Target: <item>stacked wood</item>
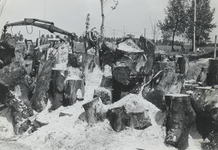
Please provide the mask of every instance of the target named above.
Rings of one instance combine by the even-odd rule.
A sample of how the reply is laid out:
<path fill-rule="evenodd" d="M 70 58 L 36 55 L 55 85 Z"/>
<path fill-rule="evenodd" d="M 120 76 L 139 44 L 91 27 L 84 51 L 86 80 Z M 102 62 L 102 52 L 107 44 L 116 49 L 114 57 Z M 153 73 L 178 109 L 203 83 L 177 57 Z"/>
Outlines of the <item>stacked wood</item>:
<path fill-rule="evenodd" d="M 104 109 L 104 105 L 99 97 L 98 97 L 96 98 L 95 98 L 91 101 L 87 103 L 86 102 L 83 106 L 85 110 L 85 114 L 88 124 L 91 125 L 95 124 L 99 121 L 104 121 L 102 120 L 106 119 L 106 110 Z"/>
<path fill-rule="evenodd" d="M 54 67 L 55 61 L 54 57 L 49 57 L 51 58 L 47 60 L 43 66 L 42 69 L 41 73 L 39 74 L 37 78 L 36 87 L 35 87 L 33 95 L 30 101 L 31 101 L 32 107 L 35 111 L 40 112 L 46 107 L 48 99 L 48 92 L 51 79 L 52 69 Z"/>
<path fill-rule="evenodd" d="M 204 139 L 208 137 L 212 131 L 214 134 L 218 133 L 218 114 L 217 95 L 218 89 L 214 89 L 210 87 L 197 87 L 194 91 L 191 97 L 193 107 L 196 113 L 196 126 L 198 131 L 202 136 Z"/>
<path fill-rule="evenodd" d="M 210 59 L 209 61 L 209 65 L 207 77 L 207 85 L 211 86 L 213 85 L 217 85 L 218 83 L 218 60 L 214 59 Z"/>
<path fill-rule="evenodd" d="M 176 147 L 179 149 L 186 149 L 188 145 L 188 138 L 189 130 L 192 124 L 195 123 L 195 113 L 193 109 L 192 108 L 190 99 L 189 95 L 183 94 L 166 94 L 165 98 L 166 102 L 167 114 L 166 130 L 166 134 L 165 143 Z"/>

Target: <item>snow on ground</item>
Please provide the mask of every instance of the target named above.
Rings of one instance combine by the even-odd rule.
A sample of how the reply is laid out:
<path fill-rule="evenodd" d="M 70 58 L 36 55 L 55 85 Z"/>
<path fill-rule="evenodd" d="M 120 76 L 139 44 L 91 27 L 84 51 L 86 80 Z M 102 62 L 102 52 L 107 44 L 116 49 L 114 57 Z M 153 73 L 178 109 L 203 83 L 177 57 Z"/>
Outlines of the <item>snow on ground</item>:
<path fill-rule="evenodd" d="M 137 130 L 129 128 L 120 132 L 115 132 L 111 127 L 108 121 L 100 122 L 94 125 L 90 126 L 84 121 L 77 119 L 84 111 L 83 107 L 82 105 L 91 100 L 93 95 L 94 89 L 98 87 L 100 84 L 102 73 L 98 68 L 95 68 L 93 73 L 86 73 L 86 79 L 85 96 L 83 101 L 77 101 L 74 105 L 66 107 L 61 107 L 54 111 L 50 112 L 48 111 L 49 105 L 44 111 L 37 115 L 37 113 L 32 119 L 36 118 L 41 121 L 49 124 L 40 128 L 36 131 L 30 134 L 27 133 L 21 136 L 14 137 L 14 144 L 18 146 L 18 149 L 26 149 L 30 148 L 33 150 L 102 150 L 135 150 L 139 149 L 144 150 L 155 150 L 159 149 L 164 150 L 175 150 L 176 148 L 164 144 L 165 136 L 165 127 L 162 125 L 164 121 L 166 114 L 159 111 L 159 109 L 152 104 L 146 100 L 142 102 L 146 107 L 148 109 L 152 124 L 153 125 L 143 130 Z M 3 130 L 8 130 L 2 134 L 5 138 L 13 136 L 13 131 L 11 123 L 5 118 L 9 114 L 6 109 L 3 111 L 1 111 L 0 132 Z M 199 136 L 193 136 L 194 140 L 190 135 L 189 141 L 190 145 L 188 149 L 191 150 L 200 150 Z M 0 141 L 0 148 L 3 144 L 4 149 L 7 150 L 7 148 L 11 150 L 11 145 L 9 141 Z M 58 117 L 61 112 L 70 115 L 67 115 Z M 111 105 L 118 105 L 123 102 L 119 102 Z M 4 123 L 1 122 L 5 119 Z M 106 106 L 109 108 L 110 106 Z"/>

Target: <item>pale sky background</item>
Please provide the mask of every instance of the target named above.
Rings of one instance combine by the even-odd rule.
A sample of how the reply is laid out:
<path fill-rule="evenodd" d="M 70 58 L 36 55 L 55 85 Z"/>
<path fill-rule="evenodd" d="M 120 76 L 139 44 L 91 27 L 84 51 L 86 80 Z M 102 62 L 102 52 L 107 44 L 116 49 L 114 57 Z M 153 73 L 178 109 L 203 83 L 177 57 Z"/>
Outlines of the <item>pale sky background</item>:
<path fill-rule="evenodd" d="M 61 28 L 70 32 L 75 32 L 79 37 L 85 30 L 85 23 L 87 14 L 90 13 L 90 28 L 95 27 L 100 33 L 101 19 L 100 0 L 7 0 L 4 9 L 0 18 L 0 29 L 2 30 L 4 25 L 7 21 L 10 23 L 18 21 L 21 21 L 25 18 L 34 18 L 41 19 L 49 21 L 54 22 L 55 26 Z M 144 34 L 144 28 L 146 28 L 146 37 L 153 38 L 152 29 L 152 25 L 156 24 L 158 20 L 163 20 L 165 17 L 164 9 L 167 6 L 168 0 L 118 0 L 119 3 L 116 9 L 111 12 L 111 6 L 114 6 L 116 0 L 108 0 L 104 8 L 105 20 L 105 35 L 112 37 L 120 37 L 124 35 L 129 33 L 134 35 L 137 37 Z M 33 34 L 28 34 L 25 26 L 17 26 L 12 28 L 8 28 L 9 33 L 15 34 L 21 31 L 25 38 L 35 40 L 39 35 L 39 29 L 41 34 L 50 34 L 50 33 L 39 28 L 33 27 Z M 211 0 L 211 8 L 216 8 L 216 11 L 213 22 L 218 25 L 218 0 Z M 211 40 L 215 41 L 213 36 L 218 35 L 218 26 L 211 34 Z M 28 31 L 31 32 L 31 26 L 27 26 Z M 157 33 L 157 38 L 161 38 L 160 30 L 158 35 Z"/>

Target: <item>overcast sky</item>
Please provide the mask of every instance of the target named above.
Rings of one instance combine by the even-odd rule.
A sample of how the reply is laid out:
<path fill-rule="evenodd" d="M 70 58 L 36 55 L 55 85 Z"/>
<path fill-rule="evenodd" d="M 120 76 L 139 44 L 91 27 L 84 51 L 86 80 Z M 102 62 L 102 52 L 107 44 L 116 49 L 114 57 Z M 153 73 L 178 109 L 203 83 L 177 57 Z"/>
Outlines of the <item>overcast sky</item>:
<path fill-rule="evenodd" d="M 34 18 L 46 20 L 54 22 L 55 26 L 61 28 L 70 32 L 74 32 L 80 36 L 85 30 L 85 23 L 87 14 L 90 13 L 90 28 L 95 27 L 100 31 L 101 19 L 100 0 L 7 0 L 4 9 L 0 18 L 0 30 L 8 20 L 9 23 L 23 20 L 25 18 Z M 156 24 L 158 20 L 163 20 L 165 16 L 164 11 L 169 0 L 118 0 L 119 3 L 116 9 L 112 11 L 111 6 L 114 6 L 116 0 L 107 0 L 104 8 L 105 20 L 105 30 L 106 36 L 116 36 L 114 37 L 122 36 L 129 33 L 133 34 L 137 37 L 143 34 L 145 27 L 146 29 L 146 35 L 149 39 L 153 37 L 152 30 L 152 25 Z M 9 28 L 7 32 L 15 34 L 21 31 L 25 38 L 35 39 L 39 36 L 39 32 L 42 34 L 49 34 L 45 31 L 36 27 L 33 27 L 33 34 L 28 34 L 24 25 L 20 27 Z M 216 11 L 213 22 L 218 24 L 218 0 L 211 0 L 211 8 L 215 7 L 217 11 Z M 215 35 L 218 35 L 218 28 L 216 28 L 211 34 L 212 41 Z M 31 26 L 26 27 L 30 33 L 31 31 Z M 161 37 L 160 31 L 157 35 L 157 39 Z"/>

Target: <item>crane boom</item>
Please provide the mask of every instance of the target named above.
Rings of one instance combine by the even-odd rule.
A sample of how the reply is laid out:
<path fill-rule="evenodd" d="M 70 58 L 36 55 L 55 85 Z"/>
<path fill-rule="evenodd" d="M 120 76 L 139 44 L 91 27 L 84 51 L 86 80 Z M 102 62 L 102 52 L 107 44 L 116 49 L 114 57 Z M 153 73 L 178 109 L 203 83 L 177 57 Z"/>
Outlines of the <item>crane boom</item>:
<path fill-rule="evenodd" d="M 45 29 L 52 33 L 56 32 L 62 34 L 69 36 L 72 40 L 75 38 L 75 33 L 71 33 L 62 29 L 59 28 L 53 25 L 55 24 L 52 22 L 51 22 L 44 20 L 37 19 L 31 18 L 26 18 L 22 21 L 20 21 L 12 23 L 6 23 L 3 30 L 3 34 L 5 34 L 7 32 L 7 28 L 11 26 L 21 26 L 30 25 L 35 26 L 40 28 Z"/>

